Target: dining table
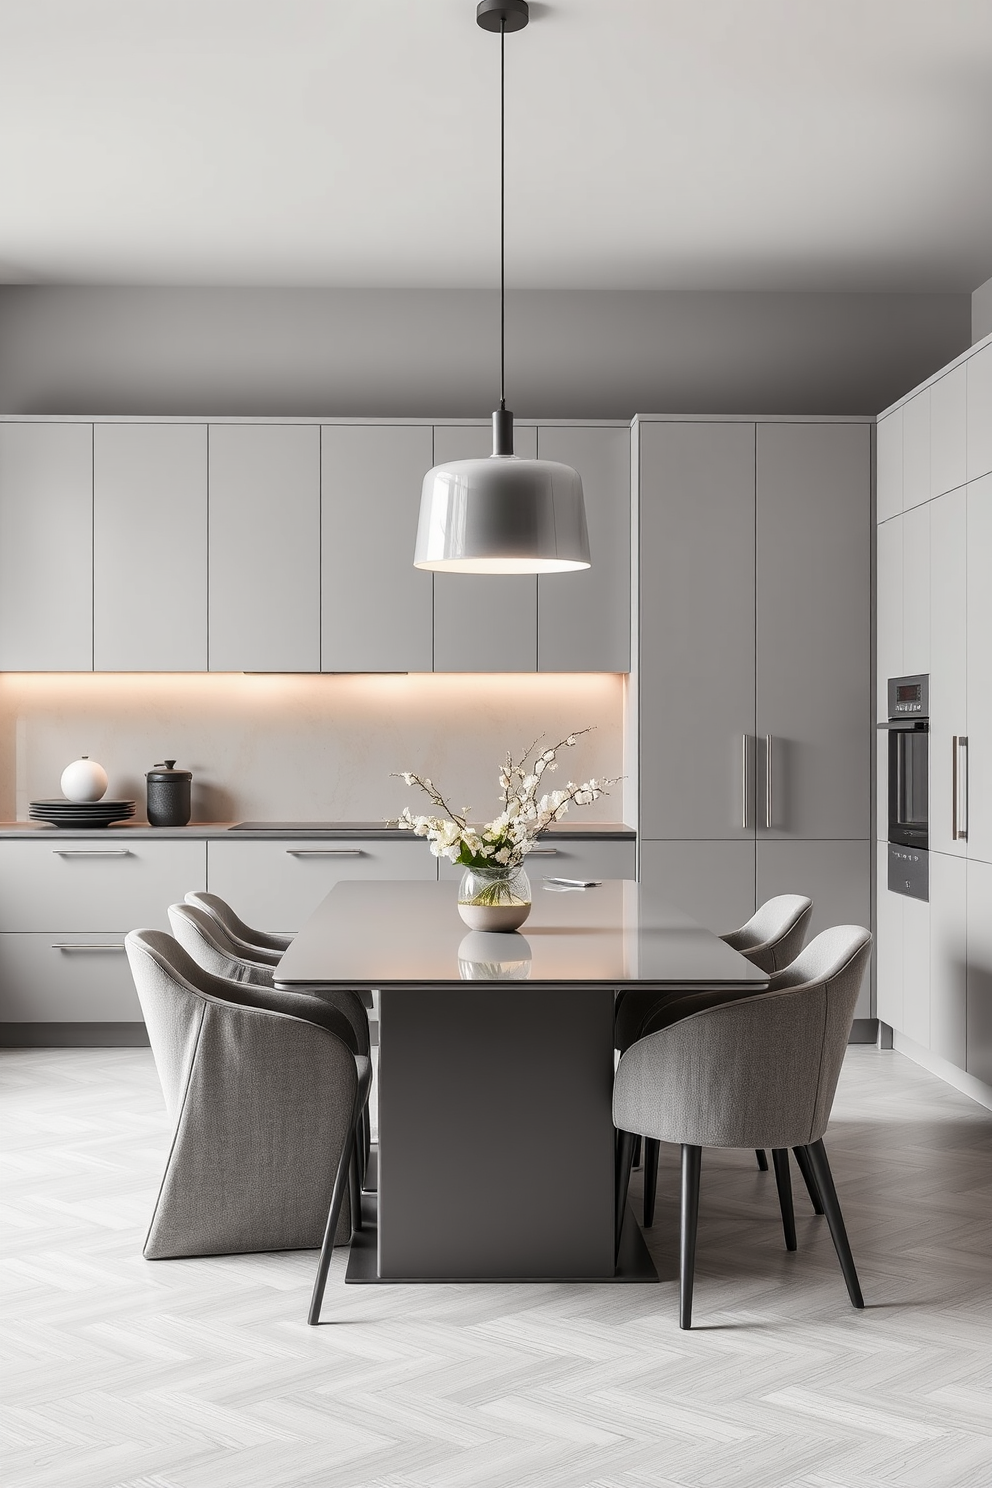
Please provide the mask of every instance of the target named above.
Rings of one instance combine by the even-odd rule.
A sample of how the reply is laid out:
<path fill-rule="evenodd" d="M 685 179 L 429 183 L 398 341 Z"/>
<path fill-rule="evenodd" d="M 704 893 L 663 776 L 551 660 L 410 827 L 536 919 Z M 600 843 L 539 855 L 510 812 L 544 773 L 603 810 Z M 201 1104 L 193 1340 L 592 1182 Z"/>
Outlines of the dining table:
<path fill-rule="evenodd" d="M 618 1246 L 615 1212 L 615 1135 L 612 1116 L 615 999 L 626 990 L 762 992 L 768 975 L 644 884 L 618 879 L 581 887 L 546 882 L 535 886 L 531 914 L 519 932 L 471 931 L 459 918 L 457 881 L 339 881 L 297 933 L 273 974 L 277 987 L 306 994 L 341 988 L 377 994 L 379 1044 L 376 1194 L 363 1196 L 363 1225 L 353 1238 L 346 1278 L 349 1282 L 618 1281 L 658 1279 L 638 1228 L 628 1213 Z"/>

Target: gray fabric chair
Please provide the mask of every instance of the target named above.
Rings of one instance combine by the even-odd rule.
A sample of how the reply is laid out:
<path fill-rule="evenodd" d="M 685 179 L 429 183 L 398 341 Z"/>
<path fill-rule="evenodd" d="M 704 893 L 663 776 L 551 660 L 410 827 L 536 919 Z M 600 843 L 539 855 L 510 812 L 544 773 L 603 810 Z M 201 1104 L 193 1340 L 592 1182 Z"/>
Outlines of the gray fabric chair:
<path fill-rule="evenodd" d="M 291 943 L 293 937 L 258 930 L 248 925 L 239 917 L 228 903 L 218 896 L 204 891 L 190 891 L 185 896 L 185 902 L 203 911 L 215 921 L 231 943 L 248 959 L 275 965 Z"/>
<path fill-rule="evenodd" d="M 826 1127 L 871 946 L 871 934 L 859 926 L 842 926 L 823 932 L 783 971 L 776 974 L 767 993 L 689 1013 L 658 1027 L 673 1011 L 661 1011 L 654 1028 L 624 1052 L 615 1075 L 614 1121 L 618 1131 L 617 1235 L 619 1240 L 636 1133 L 653 1142 L 679 1143 L 682 1150 L 680 1273 L 680 1327 L 690 1328 L 701 1149 L 705 1146 L 773 1149 L 788 1249 L 796 1248 L 787 1149 L 801 1152 L 813 1175 L 854 1307 L 864 1305 L 822 1138 Z"/>
<path fill-rule="evenodd" d="M 125 945 L 168 1111 L 174 1125 L 166 1167 L 144 1247 L 148 1259 L 322 1247 L 321 1262 L 325 1278 L 332 1245 L 350 1240 L 353 1220 L 360 1225 L 360 1198 L 354 1161 L 355 1135 L 371 1084 L 370 1060 L 356 1052 L 353 1028 L 342 1013 L 319 999 L 217 978 L 198 966 L 173 937 L 159 931 L 139 930 L 127 934 Z"/>
<path fill-rule="evenodd" d="M 812 900 L 806 896 L 790 894 L 776 896 L 766 901 L 743 926 L 719 937 L 754 964 L 769 973 L 774 973 L 789 967 L 802 949 L 812 912 Z"/>

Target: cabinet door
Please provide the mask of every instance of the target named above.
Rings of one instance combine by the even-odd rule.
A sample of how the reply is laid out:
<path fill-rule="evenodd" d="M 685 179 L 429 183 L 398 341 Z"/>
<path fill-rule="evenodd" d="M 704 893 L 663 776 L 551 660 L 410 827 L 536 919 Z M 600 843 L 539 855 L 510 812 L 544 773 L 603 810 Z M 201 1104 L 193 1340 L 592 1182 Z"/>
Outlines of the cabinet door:
<path fill-rule="evenodd" d="M 318 672 L 320 665 L 320 434 L 318 426 L 243 424 L 209 427 L 209 669 L 215 671 Z"/>
<path fill-rule="evenodd" d="M 967 489 L 967 640 L 968 736 L 968 800 L 967 804 L 968 856 L 992 863 L 992 638 L 992 583 L 989 576 L 992 563 L 992 474 L 971 483 Z"/>
<path fill-rule="evenodd" d="M 930 499 L 931 477 L 930 422 L 930 390 L 926 388 L 905 403 L 903 407 L 903 508 L 906 511 Z"/>
<path fill-rule="evenodd" d="M 0 933 L 0 1023 L 40 1023 L 141 1022 L 142 1014 L 123 944 L 123 934 L 53 933 Z"/>
<path fill-rule="evenodd" d="M 878 525 L 876 532 L 876 721 L 884 721 L 887 716 L 887 678 L 907 674 L 903 662 L 903 520 L 901 516 Z M 877 834 L 880 841 L 886 839 L 888 834 L 887 799 L 887 748 L 884 735 L 877 735 Z"/>
<path fill-rule="evenodd" d="M 98 671 L 205 671 L 207 661 L 207 434 L 204 425 L 160 424 L 97 424 L 94 429 L 94 669 Z"/>
<path fill-rule="evenodd" d="M 433 575 L 413 567 L 421 485 L 432 464 L 432 429 L 426 426 L 323 426 L 321 436 L 321 669 L 326 672 L 427 672 L 432 669 Z"/>
<path fill-rule="evenodd" d="M 992 1086 L 992 864 L 969 860 L 967 869 L 967 1072 Z"/>
<path fill-rule="evenodd" d="M 276 840 L 254 841 L 212 840 L 207 843 L 208 889 L 227 901 L 246 922 L 269 931 L 295 934 L 329 891 L 342 879 L 383 880 L 400 879 L 437 880 L 437 861 L 422 840 L 404 837 L 402 841 L 362 840 Z"/>
<path fill-rule="evenodd" d="M 92 669 L 92 427 L 86 423 L 0 424 L 0 670 L 35 671 L 88 671 Z"/>
<path fill-rule="evenodd" d="M 930 928 L 930 1049 L 962 1070 L 966 1068 L 966 1006 L 967 990 L 966 905 L 967 897 L 966 876 L 967 866 L 965 860 L 930 851 L 929 860 Z"/>
<path fill-rule="evenodd" d="M 903 506 L 903 416 L 900 408 L 878 420 L 876 432 L 876 520 L 880 523 L 902 512 Z"/>
<path fill-rule="evenodd" d="M 575 880 L 596 879 L 635 879 L 636 845 L 634 841 L 600 841 L 559 838 L 552 842 L 543 841 L 527 855 L 524 866 L 535 893 L 539 891 L 546 877 L 566 878 Z M 438 877 L 442 880 L 460 879 L 465 872 L 464 868 L 445 859 L 438 859 Z"/>
<path fill-rule="evenodd" d="M 931 1001 L 930 978 L 930 904 L 904 895 L 903 900 L 903 1019 L 901 1030 L 911 1039 L 925 1048 L 930 1048 L 930 1005 Z"/>
<path fill-rule="evenodd" d="M 872 850 L 870 841 L 790 841 L 759 838 L 756 845 L 756 904 L 760 905 L 773 896 L 788 893 L 808 895 L 814 902 L 807 940 L 836 925 L 847 924 L 871 927 L 871 896 Z M 870 978 L 866 972 L 855 1013 L 856 1018 L 871 1017 Z"/>
<path fill-rule="evenodd" d="M 649 839 L 754 839 L 754 425 L 749 423 L 677 423 L 644 421 L 639 428 L 640 552 L 640 830 Z"/>
<path fill-rule="evenodd" d="M 771 809 L 763 787 L 758 815 L 759 832 L 774 836 L 853 839 L 870 837 L 871 693 L 870 427 L 865 424 L 796 424 L 759 424 L 757 434 L 756 728 L 763 745 L 759 779 L 771 781 Z"/>
<path fill-rule="evenodd" d="M 972 355 L 966 363 L 967 401 L 967 479 L 971 481 L 992 472 L 992 342 Z"/>
<path fill-rule="evenodd" d="M 966 528 L 967 499 L 965 488 L 958 488 L 930 502 L 930 697 L 931 723 L 929 749 L 929 840 L 932 850 L 963 857 L 967 852 L 966 839 L 954 837 L 956 804 L 954 795 L 955 771 L 961 751 L 953 739 L 967 735 L 967 551 Z"/>
<path fill-rule="evenodd" d="M 890 891 L 887 886 L 888 845 L 883 839 L 877 843 L 876 910 L 876 940 L 873 948 L 876 968 L 876 1011 L 879 1019 L 893 1028 L 902 1031 L 904 1024 L 904 943 L 903 934 L 905 898 Z"/>
<path fill-rule="evenodd" d="M 441 672 L 531 672 L 537 670 L 537 576 L 450 574 L 434 574 L 434 670 Z M 434 463 L 490 456 L 492 449 L 491 425 L 434 427 Z M 536 456 L 536 430 L 515 428 L 515 453 L 529 459 Z"/>
<path fill-rule="evenodd" d="M 967 364 L 962 364 L 946 374 L 930 387 L 930 495 L 938 496 L 963 484 L 967 478 L 966 442 Z"/>
<path fill-rule="evenodd" d="M 630 664 L 630 428 L 543 426 L 538 428 L 538 457 L 572 466 L 582 476 L 592 564 L 586 571 L 538 576 L 538 669 L 547 672 L 629 672 Z"/>
<path fill-rule="evenodd" d="M 925 503 L 903 514 L 903 659 L 906 674 L 930 673 L 930 503 Z"/>
<path fill-rule="evenodd" d="M 755 911 L 755 862 L 753 841 L 712 841 L 642 841 L 640 847 L 640 882 L 692 916 L 696 921 L 717 934 L 723 934 L 742 925 Z"/>

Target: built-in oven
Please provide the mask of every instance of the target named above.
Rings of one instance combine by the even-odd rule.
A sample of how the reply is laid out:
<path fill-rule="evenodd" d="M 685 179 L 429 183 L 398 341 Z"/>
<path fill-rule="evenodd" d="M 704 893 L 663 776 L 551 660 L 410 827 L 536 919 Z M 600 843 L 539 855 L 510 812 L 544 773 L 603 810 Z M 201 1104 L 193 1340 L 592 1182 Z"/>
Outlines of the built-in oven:
<path fill-rule="evenodd" d="M 929 885 L 928 859 L 929 727 L 929 675 L 919 674 L 887 680 L 888 719 L 877 726 L 887 735 L 888 853 L 888 888 L 895 892 L 927 901 Z"/>

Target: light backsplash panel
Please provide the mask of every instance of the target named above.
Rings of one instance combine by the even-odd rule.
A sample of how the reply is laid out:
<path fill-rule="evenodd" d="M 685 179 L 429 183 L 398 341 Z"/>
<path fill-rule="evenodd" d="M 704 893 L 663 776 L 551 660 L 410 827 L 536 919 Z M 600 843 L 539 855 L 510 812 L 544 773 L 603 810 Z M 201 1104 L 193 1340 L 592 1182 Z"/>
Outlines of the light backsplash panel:
<path fill-rule="evenodd" d="M 193 821 L 372 821 L 396 816 L 403 805 L 427 811 L 430 802 L 390 774 L 406 770 L 428 775 L 443 789 L 453 809 L 471 806 L 473 820 L 484 820 L 497 810 L 497 769 L 506 750 L 520 751 L 540 736 L 554 744 L 570 731 L 591 727 L 548 784 L 622 774 L 624 677 L 612 674 L 441 675 L 0 674 L 0 819 L 27 821 L 29 800 L 60 796 L 60 775 L 67 763 L 85 753 L 108 770 L 110 798 L 137 800 L 137 819 L 145 816 L 145 772 L 168 756 L 193 773 Z M 569 820 L 603 821 L 623 819 L 623 787 L 586 808 L 571 808 Z"/>

